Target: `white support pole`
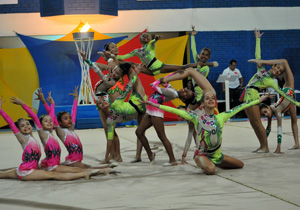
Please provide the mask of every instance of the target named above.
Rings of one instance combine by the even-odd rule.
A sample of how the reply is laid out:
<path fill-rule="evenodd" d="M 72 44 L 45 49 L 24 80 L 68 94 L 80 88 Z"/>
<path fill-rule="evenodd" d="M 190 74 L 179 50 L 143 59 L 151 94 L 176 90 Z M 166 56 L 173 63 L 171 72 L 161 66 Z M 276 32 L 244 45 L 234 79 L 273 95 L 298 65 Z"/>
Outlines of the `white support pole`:
<path fill-rule="evenodd" d="M 94 92 L 91 84 L 90 73 L 89 75 L 90 66 L 83 60 L 82 56 L 78 53 L 78 57 L 80 62 L 81 70 L 81 81 L 78 99 L 79 104 L 95 104 L 94 99 Z M 73 33 L 73 37 L 77 52 L 80 48 L 81 51 L 86 52 L 87 59 L 90 59 L 94 40 L 94 32 L 76 32 L 78 33 Z"/>
<path fill-rule="evenodd" d="M 229 78 L 226 78 L 225 81 L 225 97 L 226 111 L 229 111 L 230 109 L 230 101 L 229 86 Z"/>

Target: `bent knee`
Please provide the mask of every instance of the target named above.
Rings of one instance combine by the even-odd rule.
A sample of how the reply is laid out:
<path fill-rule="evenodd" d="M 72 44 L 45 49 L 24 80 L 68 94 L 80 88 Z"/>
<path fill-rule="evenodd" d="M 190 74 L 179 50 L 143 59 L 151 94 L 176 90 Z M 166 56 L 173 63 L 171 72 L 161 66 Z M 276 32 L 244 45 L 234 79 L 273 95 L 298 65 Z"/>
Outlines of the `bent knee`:
<path fill-rule="evenodd" d="M 215 173 L 216 168 L 213 166 L 209 167 L 203 168 L 202 169 L 204 173 L 204 174 L 209 175 L 214 175 Z"/>

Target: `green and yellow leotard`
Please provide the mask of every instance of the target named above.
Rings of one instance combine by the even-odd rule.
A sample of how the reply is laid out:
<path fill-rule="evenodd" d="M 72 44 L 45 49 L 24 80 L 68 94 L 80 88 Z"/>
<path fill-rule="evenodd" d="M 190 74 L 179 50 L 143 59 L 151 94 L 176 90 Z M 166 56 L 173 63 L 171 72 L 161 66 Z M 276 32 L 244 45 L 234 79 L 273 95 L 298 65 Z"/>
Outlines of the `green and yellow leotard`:
<path fill-rule="evenodd" d="M 182 117 L 189 121 L 193 122 L 195 126 L 196 130 L 198 136 L 200 141 L 199 154 L 207 156 L 210 160 L 216 164 L 222 163 L 223 159 L 223 155 L 221 151 L 222 135 L 223 128 L 224 124 L 228 119 L 236 114 L 241 111 L 254 105 L 259 104 L 259 99 L 251 102 L 242 104 L 238 106 L 227 112 L 223 112 L 217 115 L 214 114 L 210 115 L 207 114 L 203 111 L 198 110 L 190 112 L 189 113 L 185 111 L 174 108 L 168 106 L 160 105 L 159 108 L 165 111 L 173 113 Z"/>

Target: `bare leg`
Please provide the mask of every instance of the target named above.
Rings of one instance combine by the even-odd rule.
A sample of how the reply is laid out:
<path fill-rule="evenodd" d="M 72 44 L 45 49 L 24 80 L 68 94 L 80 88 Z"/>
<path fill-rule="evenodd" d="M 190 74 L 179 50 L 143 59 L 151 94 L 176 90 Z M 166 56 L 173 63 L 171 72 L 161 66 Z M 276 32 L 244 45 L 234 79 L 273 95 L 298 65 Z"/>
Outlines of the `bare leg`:
<path fill-rule="evenodd" d="M 154 74 L 147 68 L 145 67 L 141 69 L 141 73 L 152 76 L 154 76 Z"/>
<path fill-rule="evenodd" d="M 188 77 L 189 76 L 191 76 L 199 87 L 203 90 L 203 92 L 211 91 L 214 93 L 216 92 L 208 80 L 202 75 L 198 72 L 196 71 L 192 68 L 187 68 L 187 69 L 180 71 L 174 72 L 176 73 L 168 77 L 165 77 L 163 81 L 168 83 L 168 82 L 176 80 L 181 80 Z"/>
<path fill-rule="evenodd" d="M 260 143 L 260 148 L 256 151 L 261 152 L 269 152 L 267 137 L 265 129 L 262 124 L 262 122 L 260 118 L 260 114 L 259 107 L 256 105 L 246 109 L 245 111 L 252 127 Z"/>
<path fill-rule="evenodd" d="M 30 174 L 26 176 L 23 176 L 20 178 L 24 181 L 44 180 L 48 180 L 52 179 L 59 180 L 63 180 L 65 181 L 77 179 L 85 177 L 87 179 L 91 179 L 89 178 L 93 175 L 95 175 L 100 171 L 98 170 L 96 171 L 88 170 L 84 172 L 76 173 L 63 173 L 51 172 L 40 170 L 35 170 Z M 15 169 L 5 172 L 0 172 L 0 178 L 3 179 L 18 179 L 18 176 Z"/>
<path fill-rule="evenodd" d="M 229 156 L 225 155 L 224 154 L 224 159 L 222 163 L 217 165 L 219 167 L 225 169 L 236 169 L 243 168 L 244 164 L 243 162 L 239 160 Z"/>
<path fill-rule="evenodd" d="M 102 169 L 107 168 L 110 166 L 108 165 L 104 166 L 94 167 L 90 165 L 85 164 L 81 162 L 77 162 L 73 163 L 67 166 L 74 167 L 76 167 L 86 169 Z"/>
<path fill-rule="evenodd" d="M 100 117 L 105 133 L 106 138 L 107 140 L 107 132 L 108 134 L 107 126 L 106 122 L 107 116 L 103 111 L 99 109 L 99 111 L 98 109 Z M 112 146 L 110 151 L 109 152 L 109 159 L 113 159 L 114 158 L 116 151 L 115 153 L 115 149 L 114 146 Z"/>
<path fill-rule="evenodd" d="M 65 173 L 51 172 L 40 170 L 35 170 L 30 174 L 26 176 L 21 177 L 22 180 L 25 181 L 29 181 L 48 180 L 57 180 L 68 181 L 83 178 L 90 179 L 91 174 L 92 175 L 95 175 L 91 170 L 83 172 L 77 173 Z"/>
<path fill-rule="evenodd" d="M 18 176 L 16 172 L 16 168 L 12 169 L 11 169 L 7 171 L 1 171 L 0 174 L 0 179 L 18 179 Z"/>
<path fill-rule="evenodd" d="M 86 169 L 75 167 L 66 166 L 62 165 L 58 165 L 53 171 L 61 173 L 74 173 L 85 172 L 88 170 Z"/>
<path fill-rule="evenodd" d="M 167 138 L 165 132 L 164 127 L 163 118 L 152 116 L 151 119 L 153 125 L 155 129 L 157 134 L 164 146 L 166 150 L 169 157 L 169 161 L 170 163 L 174 163 L 174 165 L 177 165 L 173 152 L 171 143 L 170 142 Z"/>
<path fill-rule="evenodd" d="M 184 66 L 173 65 L 165 64 L 160 70 L 161 73 L 168 73 L 177 71 L 183 69 L 187 68 Z"/>
<path fill-rule="evenodd" d="M 295 143 L 295 145 L 290 149 L 300 149 L 299 143 L 298 130 L 297 119 L 296 108 L 294 104 L 291 104 L 290 109 L 289 107 L 289 111 L 291 116 L 291 125 L 294 139 Z"/>
<path fill-rule="evenodd" d="M 136 162 L 140 162 L 141 160 L 142 146 L 143 146 L 139 138 L 137 138 L 137 148 L 136 153 L 135 160 L 131 161 L 132 163 Z M 138 123 L 138 126 L 140 126 L 140 124 L 144 116 L 145 115 L 138 115 L 137 119 Z"/>
<path fill-rule="evenodd" d="M 112 144 L 113 150 L 112 148 L 111 152 L 114 151 L 115 151 L 114 160 L 119 161 L 117 162 L 121 162 L 123 161 L 121 156 L 120 149 L 120 143 L 119 138 L 116 132 L 117 131 L 114 131 L 114 135 L 113 146 Z"/>
<path fill-rule="evenodd" d="M 140 124 L 136 130 L 136 134 L 138 138 L 141 142 L 145 149 L 147 153 L 149 160 L 152 161 L 153 155 L 153 154 L 150 148 L 148 140 L 145 135 L 145 131 L 152 126 L 151 117 L 150 115 L 146 114 L 145 114 Z"/>
<path fill-rule="evenodd" d="M 198 167 L 199 167 L 203 170 L 204 174 L 209 175 L 214 175 L 215 173 L 215 171 L 216 167 L 214 163 L 206 157 L 204 156 L 196 156 L 194 159 L 194 160 Z"/>

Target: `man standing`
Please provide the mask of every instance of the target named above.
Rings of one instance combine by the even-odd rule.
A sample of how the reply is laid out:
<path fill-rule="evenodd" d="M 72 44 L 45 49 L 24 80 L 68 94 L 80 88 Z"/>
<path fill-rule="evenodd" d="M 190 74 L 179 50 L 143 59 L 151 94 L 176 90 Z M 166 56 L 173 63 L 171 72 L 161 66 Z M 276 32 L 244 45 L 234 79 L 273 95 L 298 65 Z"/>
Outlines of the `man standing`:
<path fill-rule="evenodd" d="M 229 85 L 230 101 L 230 109 L 232 109 L 234 107 L 239 105 L 240 90 L 239 87 L 243 87 L 243 78 L 240 72 L 236 67 L 237 65 L 237 61 L 235 60 L 231 60 L 230 62 L 230 66 L 224 70 L 222 74 L 225 75 L 235 76 L 233 75 L 239 76 L 233 81 L 229 81 Z M 225 91 L 225 83 L 222 83 L 223 91 L 224 93 Z"/>

